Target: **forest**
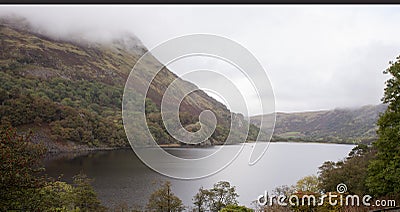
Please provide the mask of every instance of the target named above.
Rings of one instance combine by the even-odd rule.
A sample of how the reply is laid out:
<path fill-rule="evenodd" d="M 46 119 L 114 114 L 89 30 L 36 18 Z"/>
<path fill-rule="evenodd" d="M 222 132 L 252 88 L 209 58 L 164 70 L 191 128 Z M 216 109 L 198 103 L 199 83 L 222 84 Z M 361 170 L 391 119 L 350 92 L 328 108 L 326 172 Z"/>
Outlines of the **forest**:
<path fill-rule="evenodd" d="M 105 211 L 114 209 L 104 207 L 99 200 L 91 184 L 92 180 L 83 173 L 77 174 L 70 183 L 57 179 L 50 178 L 44 174 L 43 157 L 50 151 L 48 143 L 66 144 L 74 143 L 96 148 L 109 147 L 127 147 L 128 143 L 123 126 L 121 115 L 121 107 L 123 91 L 122 83 L 126 77 L 127 69 L 131 64 L 125 61 L 141 56 L 120 48 L 90 47 L 53 39 L 33 33 L 28 30 L 0 24 L 0 61 L 0 206 L 0 211 Z M 382 102 L 388 106 L 379 117 L 377 123 L 377 138 L 370 144 L 358 144 L 343 161 L 327 161 L 320 166 L 317 176 L 306 176 L 298 181 L 296 185 L 283 185 L 276 188 L 271 194 L 278 195 L 314 195 L 319 197 L 328 193 L 337 192 L 337 185 L 343 183 L 348 187 L 347 192 L 342 195 L 371 195 L 374 200 L 395 200 L 398 206 L 400 199 L 400 57 L 397 57 L 384 73 L 390 76 L 386 83 Z M 121 205 L 116 211 L 182 211 L 186 210 L 201 211 L 311 211 L 365 211 L 380 208 L 375 206 L 363 207 L 332 206 L 325 204 L 314 206 L 263 206 L 255 205 L 253 209 L 240 205 L 237 200 L 239 195 L 229 182 L 221 181 L 215 183 L 212 188 L 199 188 L 198 193 L 193 195 L 193 206 L 184 206 L 179 198 L 173 194 L 170 182 L 162 182 L 159 188 L 150 196 L 148 204 L 138 209 Z M 197 112 L 206 106 L 217 112 L 220 121 L 210 139 L 210 144 L 222 144 L 229 132 L 230 111 L 203 93 L 190 97 L 200 101 L 199 105 L 186 103 L 187 108 L 179 113 L 182 124 L 190 131 L 198 130 Z M 153 95 L 146 98 L 146 118 L 153 137 L 161 144 L 179 143 L 170 136 L 163 125 L 159 108 L 160 86 L 152 86 Z M 157 78 L 156 85 L 165 85 L 177 77 L 167 70 L 164 77 Z M 246 141 L 254 141 L 259 130 L 256 126 L 250 124 L 250 134 L 246 137 Z M 45 140 L 37 136 L 38 132 L 46 132 Z"/>

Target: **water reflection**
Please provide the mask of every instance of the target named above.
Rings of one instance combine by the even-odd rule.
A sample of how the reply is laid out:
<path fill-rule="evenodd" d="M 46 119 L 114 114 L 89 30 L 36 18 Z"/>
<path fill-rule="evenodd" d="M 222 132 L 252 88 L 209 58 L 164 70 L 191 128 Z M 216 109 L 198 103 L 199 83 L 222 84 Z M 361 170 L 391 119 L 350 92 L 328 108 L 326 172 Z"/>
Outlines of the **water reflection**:
<path fill-rule="evenodd" d="M 144 205 L 152 191 L 156 188 L 154 182 L 166 180 L 171 181 L 176 195 L 182 199 L 185 205 L 191 205 L 193 196 L 200 186 L 210 188 L 215 183 L 221 180 L 227 180 L 237 187 L 237 191 L 240 195 L 239 200 L 241 204 L 250 205 L 251 201 L 266 190 L 271 190 L 278 186 L 286 184 L 293 184 L 299 179 L 307 175 L 316 174 L 319 166 L 326 160 L 339 160 L 344 158 L 354 146 L 353 145 L 292 143 L 271 143 L 269 149 L 261 160 L 253 166 L 248 165 L 249 157 L 251 150 L 251 144 L 247 144 L 236 160 L 224 170 L 212 176 L 195 180 L 177 180 L 160 175 L 144 165 L 130 149 L 94 152 L 83 155 L 61 155 L 45 161 L 46 173 L 50 176 L 57 177 L 63 174 L 63 180 L 70 182 L 73 175 L 82 172 L 95 179 L 93 186 L 98 193 L 100 198 L 105 205 L 110 207 L 123 202 L 129 205 Z M 166 150 L 170 153 L 180 157 L 197 158 L 212 153 L 216 148 L 172 148 Z M 179 170 L 192 171 L 200 167 L 179 167 Z M 233 145 L 228 147 L 234 151 L 242 146 Z"/>

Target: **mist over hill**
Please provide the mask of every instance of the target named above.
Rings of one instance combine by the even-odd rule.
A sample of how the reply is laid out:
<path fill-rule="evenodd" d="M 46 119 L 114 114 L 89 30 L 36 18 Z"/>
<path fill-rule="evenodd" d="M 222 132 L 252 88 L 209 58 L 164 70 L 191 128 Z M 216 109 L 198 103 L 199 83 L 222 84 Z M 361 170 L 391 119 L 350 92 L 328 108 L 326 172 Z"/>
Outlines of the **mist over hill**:
<path fill-rule="evenodd" d="M 19 17 L 2 17 L 0 21 L 0 104 L 0 126 L 5 127 L 11 125 L 23 131 L 33 129 L 35 139 L 43 141 L 54 151 L 88 147 L 120 147 L 128 144 L 122 122 L 121 113 L 122 95 L 126 80 L 134 64 L 147 50 L 138 38 L 130 32 L 96 37 L 84 36 L 76 32 L 62 36 L 49 33 L 46 29 L 33 27 L 26 19 Z M 291 113 L 277 113 L 273 140 L 306 141 L 349 143 L 370 142 L 376 138 L 376 121 L 380 113 L 386 109 L 385 104 L 375 106 L 366 106 L 355 109 L 338 109 L 326 111 Z M 228 135 L 232 118 L 241 123 L 247 122 L 241 114 L 230 113 L 227 107 L 199 89 L 185 97 L 180 106 L 180 119 L 183 126 L 188 130 L 193 132 L 199 130 L 198 116 L 204 110 L 211 110 L 216 114 L 217 122 L 216 130 L 206 143 L 210 145 L 223 143 Z M 159 144 L 180 144 L 170 136 L 163 125 L 160 110 L 161 101 L 166 88 L 177 78 L 182 90 L 197 88 L 194 84 L 181 79 L 153 58 L 148 64 L 149 69 L 160 66 L 162 68 L 152 82 L 146 97 L 146 116 L 150 131 Z M 239 132 L 243 129 L 236 128 L 233 132 L 239 140 L 255 140 L 261 116 L 251 117 L 250 134 L 246 138 Z M 151 74 L 148 70 L 138 73 L 133 73 L 138 87 Z M 143 137 L 138 131 L 138 141 Z"/>
<path fill-rule="evenodd" d="M 125 82 L 136 61 L 148 50 L 135 35 L 124 33 L 103 40 L 86 38 L 76 33 L 70 36 L 56 36 L 46 33 L 46 29 L 33 28 L 26 19 L 19 17 L 7 17 L 0 19 L 0 118 L 1 127 L 11 126 L 16 127 L 22 131 L 32 129 L 36 140 L 44 141 L 48 147 L 54 151 L 88 147 L 120 147 L 128 144 L 123 127 L 121 113 L 121 103 Z M 198 130 L 198 117 L 202 110 L 211 110 L 216 114 L 217 122 L 217 128 L 213 135 L 208 139 L 207 144 L 222 144 L 229 133 L 231 119 L 234 118 L 240 122 L 245 122 L 242 115 L 232 113 L 222 104 L 200 90 L 196 90 L 185 97 L 180 106 L 180 118 L 183 126 L 190 131 Z M 150 69 L 158 65 L 163 67 L 152 82 L 146 97 L 146 115 L 149 128 L 156 141 L 160 144 L 180 144 L 168 134 L 162 122 L 160 111 L 161 100 L 166 88 L 177 78 L 182 88 L 197 88 L 194 84 L 180 79 L 154 58 L 148 65 Z M 146 69 L 139 73 L 133 73 L 138 86 L 151 74 Z M 251 132 L 248 140 L 254 140 L 258 128 L 251 125 Z M 139 131 L 137 137 L 142 137 Z M 137 98 L 142 94 L 137 93 Z"/>

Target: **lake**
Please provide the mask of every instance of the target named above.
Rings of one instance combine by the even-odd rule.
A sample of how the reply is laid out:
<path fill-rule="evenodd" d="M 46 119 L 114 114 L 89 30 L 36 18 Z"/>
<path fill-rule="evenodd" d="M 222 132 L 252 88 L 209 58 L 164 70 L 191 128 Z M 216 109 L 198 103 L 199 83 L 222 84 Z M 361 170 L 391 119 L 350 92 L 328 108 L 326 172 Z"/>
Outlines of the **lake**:
<path fill-rule="evenodd" d="M 336 161 L 345 158 L 354 146 L 352 145 L 309 143 L 294 143 L 278 142 L 270 144 L 268 149 L 259 162 L 252 166 L 247 165 L 252 144 L 245 144 L 242 151 L 230 165 L 221 171 L 211 176 L 194 180 L 181 180 L 169 178 L 158 173 L 144 165 L 131 149 L 92 152 L 87 154 L 74 156 L 70 154 L 63 155 L 45 161 L 46 172 L 49 176 L 57 177 L 63 174 L 62 180 L 70 182 L 72 176 L 82 172 L 94 179 L 93 185 L 104 205 L 111 207 L 124 202 L 130 205 L 145 205 L 150 195 L 157 187 L 156 182 L 168 180 L 172 182 L 173 191 L 183 202 L 187 206 L 192 206 L 192 198 L 201 186 L 205 188 L 211 188 L 213 184 L 221 180 L 228 181 L 236 187 L 240 204 L 250 206 L 251 202 L 266 191 L 271 191 L 278 186 L 295 184 L 302 177 L 313 174 L 317 174 L 318 168 L 325 161 L 329 160 Z M 171 148 L 166 150 L 173 155 L 185 157 L 200 156 L 215 152 L 218 147 L 208 148 Z M 243 147 L 240 145 L 232 145 L 227 147 L 233 151 Z"/>

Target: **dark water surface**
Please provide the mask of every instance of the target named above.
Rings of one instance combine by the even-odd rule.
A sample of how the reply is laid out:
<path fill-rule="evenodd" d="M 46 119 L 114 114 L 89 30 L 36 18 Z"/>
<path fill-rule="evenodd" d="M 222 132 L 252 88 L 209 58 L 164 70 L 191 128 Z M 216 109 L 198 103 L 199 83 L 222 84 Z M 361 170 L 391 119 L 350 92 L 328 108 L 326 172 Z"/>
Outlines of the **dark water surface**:
<path fill-rule="evenodd" d="M 155 172 L 142 163 L 131 149 L 94 152 L 84 155 L 75 156 L 67 155 L 45 161 L 46 172 L 49 176 L 57 177 L 63 174 L 63 180 L 70 182 L 72 176 L 82 172 L 95 179 L 93 185 L 104 205 L 111 207 L 124 202 L 130 205 L 145 205 L 150 195 L 157 186 L 153 183 L 168 180 L 172 182 L 174 193 L 188 206 L 192 206 L 192 198 L 201 186 L 208 189 L 215 183 L 221 180 L 228 181 L 235 186 L 239 195 L 240 204 L 250 206 L 250 203 L 266 190 L 270 191 L 281 185 L 291 185 L 301 178 L 308 175 L 317 174 L 318 167 L 325 161 L 330 160 L 336 161 L 344 158 L 354 146 L 350 145 L 307 143 L 276 143 L 271 143 L 266 153 L 258 163 L 252 166 L 247 165 L 252 144 L 245 144 L 243 150 L 233 163 L 220 172 L 212 176 L 195 180 L 180 180 L 169 178 Z M 218 147 L 211 148 L 184 148 L 166 149 L 172 154 L 183 158 L 200 157 L 214 152 Z M 235 151 L 243 146 L 233 145 L 228 147 Z"/>

